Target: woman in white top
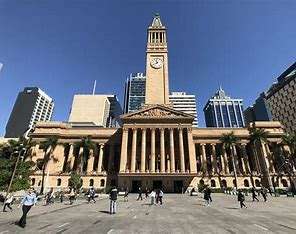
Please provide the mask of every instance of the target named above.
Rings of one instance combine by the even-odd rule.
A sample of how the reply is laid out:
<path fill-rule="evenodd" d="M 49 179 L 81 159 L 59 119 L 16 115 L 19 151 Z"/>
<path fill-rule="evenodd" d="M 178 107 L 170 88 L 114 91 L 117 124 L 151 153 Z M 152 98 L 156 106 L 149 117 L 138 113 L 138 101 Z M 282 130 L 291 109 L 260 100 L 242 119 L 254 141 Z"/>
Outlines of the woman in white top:
<path fill-rule="evenodd" d="M 155 203 L 156 193 L 153 189 L 149 196 L 151 197 L 151 205 L 155 205 Z"/>

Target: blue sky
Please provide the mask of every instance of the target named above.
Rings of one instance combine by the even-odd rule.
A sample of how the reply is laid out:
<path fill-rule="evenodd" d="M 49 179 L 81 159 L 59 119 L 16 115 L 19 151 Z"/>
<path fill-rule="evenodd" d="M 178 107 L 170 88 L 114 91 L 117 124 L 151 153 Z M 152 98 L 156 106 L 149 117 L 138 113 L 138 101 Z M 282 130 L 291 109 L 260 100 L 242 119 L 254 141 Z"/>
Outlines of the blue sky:
<path fill-rule="evenodd" d="M 205 125 L 202 109 L 208 99 L 221 84 L 230 96 L 244 99 L 244 106 L 251 105 L 259 93 L 267 89 L 281 72 L 295 61 L 296 55 L 295 37 L 296 39 L 295 21 L 296 1 L 262 1 L 225 1 L 221 0 L 211 1 L 174 1 L 170 0 L 154 1 L 137 1 L 53 0 L 31 1 L 0 0 L 0 61 L 4 66 L 0 74 L 0 135 L 4 134 L 7 121 L 18 92 L 26 86 L 38 86 L 55 100 L 54 120 L 67 120 L 69 113 L 73 95 L 79 93 L 90 93 L 95 79 L 97 80 L 97 93 L 113 93 L 119 96 L 120 101 L 123 101 L 124 81 L 130 72 L 143 72 L 145 68 L 146 29 L 152 18 L 154 12 L 159 12 L 162 20 L 168 29 L 169 65 L 170 91 L 184 91 L 197 95 L 200 127 Z"/>

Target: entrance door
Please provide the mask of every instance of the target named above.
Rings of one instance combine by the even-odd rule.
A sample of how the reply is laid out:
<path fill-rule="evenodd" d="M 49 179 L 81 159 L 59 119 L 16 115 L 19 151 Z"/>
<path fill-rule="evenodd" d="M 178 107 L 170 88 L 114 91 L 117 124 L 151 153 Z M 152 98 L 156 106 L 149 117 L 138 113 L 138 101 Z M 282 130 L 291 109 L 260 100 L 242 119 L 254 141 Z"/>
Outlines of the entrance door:
<path fill-rule="evenodd" d="M 154 180 L 153 183 L 153 189 L 162 189 L 162 181 L 160 180 Z"/>
<path fill-rule="evenodd" d="M 139 188 L 139 186 L 140 188 L 142 184 L 140 180 L 133 180 L 132 183 L 132 188 L 131 192 L 135 193 L 138 192 Z"/>
<path fill-rule="evenodd" d="M 174 181 L 174 192 L 177 193 L 182 193 L 183 185 L 183 181 L 181 180 L 176 180 L 178 181 Z"/>

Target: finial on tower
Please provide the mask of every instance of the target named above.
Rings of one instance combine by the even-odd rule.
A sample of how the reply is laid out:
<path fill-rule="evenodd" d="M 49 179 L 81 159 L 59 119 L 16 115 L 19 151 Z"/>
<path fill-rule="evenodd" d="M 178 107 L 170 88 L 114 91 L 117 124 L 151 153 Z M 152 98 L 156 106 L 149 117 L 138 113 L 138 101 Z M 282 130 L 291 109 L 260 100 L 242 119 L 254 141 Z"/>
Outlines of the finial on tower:
<path fill-rule="evenodd" d="M 154 16 L 153 20 L 151 24 L 152 27 L 162 27 L 162 24 L 160 18 L 160 14 L 159 13 L 155 13 Z"/>

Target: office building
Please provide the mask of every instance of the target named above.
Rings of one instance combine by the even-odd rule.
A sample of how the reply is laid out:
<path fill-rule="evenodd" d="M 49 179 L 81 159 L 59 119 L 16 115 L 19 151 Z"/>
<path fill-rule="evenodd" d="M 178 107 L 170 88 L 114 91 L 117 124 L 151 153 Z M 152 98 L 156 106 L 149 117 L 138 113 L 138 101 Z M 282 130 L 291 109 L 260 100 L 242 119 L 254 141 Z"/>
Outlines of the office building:
<path fill-rule="evenodd" d="M 269 108 L 267 104 L 266 95 L 264 92 L 260 94 L 260 95 L 255 101 L 255 103 L 244 110 L 243 114 L 244 114 L 245 123 L 246 125 L 250 123 L 250 122 L 259 121 L 271 121 L 272 119 L 271 110 L 270 112 Z"/>
<path fill-rule="evenodd" d="M 75 125 L 94 125 L 102 127 L 116 127 L 120 126 L 120 121 L 119 117 L 122 113 L 122 110 L 117 98 L 116 95 L 91 95 L 85 94 L 87 95 L 78 94 L 80 95 L 74 95 L 71 111 L 70 110 L 69 122 Z"/>
<path fill-rule="evenodd" d="M 243 99 L 233 99 L 226 95 L 224 90 L 220 87 L 219 89 L 212 98 L 210 98 L 204 108 L 205 119 L 207 127 L 231 127 L 235 128 L 240 127 L 244 127 L 245 125 L 243 115 Z"/>
<path fill-rule="evenodd" d="M 132 73 L 127 79 L 125 83 L 124 107 L 124 113 L 130 113 L 138 110 L 144 105 L 145 101 L 146 80 L 145 74 L 141 73 Z"/>
<path fill-rule="evenodd" d="M 173 106 L 173 109 L 189 114 L 194 116 L 193 126 L 196 127 L 198 126 L 197 112 L 196 105 L 196 99 L 195 95 L 190 95 L 185 93 L 187 92 L 171 92 L 170 96 L 169 94 L 169 99 Z"/>
<path fill-rule="evenodd" d="M 296 62 L 293 64 L 277 78 L 277 82 L 273 84 L 270 88 L 266 93 L 266 101 L 270 110 L 273 120 L 279 121 L 283 124 L 286 131 L 291 133 L 296 131 Z"/>
<path fill-rule="evenodd" d="M 36 87 L 26 87 L 23 91 L 19 93 L 10 116 L 7 124 L 6 129 L 5 137 L 9 138 L 13 138 L 18 137 L 25 135 L 33 128 L 37 121 L 50 121 L 51 119 L 54 107 L 54 103 L 52 98 L 48 96 L 45 92 L 40 89 Z"/>

